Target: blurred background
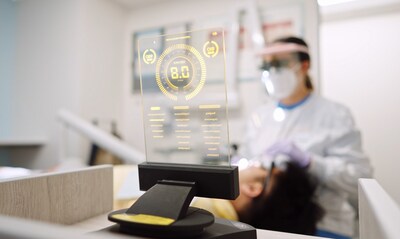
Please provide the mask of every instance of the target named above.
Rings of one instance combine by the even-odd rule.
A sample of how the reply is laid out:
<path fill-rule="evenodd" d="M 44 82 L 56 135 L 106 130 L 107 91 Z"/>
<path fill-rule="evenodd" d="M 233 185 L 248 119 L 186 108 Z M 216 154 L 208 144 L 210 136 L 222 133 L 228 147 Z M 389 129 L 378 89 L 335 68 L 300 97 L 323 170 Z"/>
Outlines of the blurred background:
<path fill-rule="evenodd" d="M 227 51 L 227 77 L 230 132 L 230 142 L 240 143 L 246 119 L 257 106 L 268 100 L 260 81 L 259 62 L 253 57 L 257 49 L 280 36 L 297 35 L 305 38 L 310 46 L 312 61 L 312 78 L 318 92 L 326 97 L 347 105 L 354 114 L 356 123 L 363 133 L 364 149 L 371 159 L 375 172 L 375 176 L 384 188 L 400 203 L 400 190 L 398 186 L 400 165 L 400 92 L 400 69 L 397 58 L 400 54 L 400 0 L 319 0 L 270 0 L 248 1 L 226 0 L 70 0 L 0 0 L 0 166 L 17 166 L 32 169 L 48 169 L 63 161 L 73 159 L 87 164 L 90 160 L 93 146 L 90 140 L 64 126 L 57 117 L 59 109 L 67 109 L 88 122 L 95 122 L 98 127 L 117 136 L 134 149 L 144 153 L 144 141 L 139 79 L 137 74 L 135 52 L 137 38 L 144 35 L 173 33 L 209 27 L 224 27 L 226 31 Z"/>

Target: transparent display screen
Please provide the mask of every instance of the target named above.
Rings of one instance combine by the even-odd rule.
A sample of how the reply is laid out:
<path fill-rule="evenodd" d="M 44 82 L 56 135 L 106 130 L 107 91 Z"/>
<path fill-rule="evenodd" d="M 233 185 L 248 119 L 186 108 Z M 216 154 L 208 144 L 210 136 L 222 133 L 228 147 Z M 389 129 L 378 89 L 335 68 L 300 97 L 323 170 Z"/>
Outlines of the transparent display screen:
<path fill-rule="evenodd" d="M 142 38 L 138 40 L 139 63 L 142 93 L 142 100 L 147 162 L 165 163 L 193 164 L 230 166 L 225 75 L 225 65 L 224 34 L 222 29 L 209 29 L 178 34 Z"/>

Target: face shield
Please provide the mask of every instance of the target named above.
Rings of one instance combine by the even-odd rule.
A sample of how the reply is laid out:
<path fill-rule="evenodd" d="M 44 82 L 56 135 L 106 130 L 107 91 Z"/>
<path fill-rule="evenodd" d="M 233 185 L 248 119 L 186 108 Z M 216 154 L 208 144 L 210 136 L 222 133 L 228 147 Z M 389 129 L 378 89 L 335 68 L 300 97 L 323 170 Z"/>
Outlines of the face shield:
<path fill-rule="evenodd" d="M 299 64 L 297 60 L 279 59 L 274 59 L 270 61 L 265 61 L 262 67 L 262 73 L 261 80 L 265 87 L 269 96 L 278 101 L 288 97 L 293 93 L 297 86 L 298 82 L 297 72 L 299 68 Z"/>
<path fill-rule="evenodd" d="M 262 72 L 261 79 L 263 84 L 266 88 L 268 95 L 275 100 L 279 101 L 290 96 L 294 91 L 299 83 L 299 78 L 297 74 L 301 66 L 297 52 L 301 52 L 308 51 L 306 47 L 297 44 L 287 43 L 275 43 L 265 49 L 259 54 L 263 56 L 263 64 L 261 67 Z"/>

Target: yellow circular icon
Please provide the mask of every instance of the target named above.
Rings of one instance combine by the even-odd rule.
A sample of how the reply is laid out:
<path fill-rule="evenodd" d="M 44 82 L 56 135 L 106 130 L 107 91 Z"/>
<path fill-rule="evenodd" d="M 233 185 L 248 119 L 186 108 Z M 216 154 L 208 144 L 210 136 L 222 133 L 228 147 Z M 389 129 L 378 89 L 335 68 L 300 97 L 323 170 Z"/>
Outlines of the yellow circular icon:
<path fill-rule="evenodd" d="M 156 52 L 152 49 L 146 49 L 143 54 L 143 59 L 144 63 L 149 64 L 153 64 L 155 62 L 156 58 Z"/>
<path fill-rule="evenodd" d="M 156 81 L 158 86 L 163 93 L 165 95 L 169 98 L 176 101 L 180 98 L 187 100 L 190 100 L 198 94 L 204 86 L 206 78 L 206 65 L 202 56 L 194 47 L 184 44 L 176 44 L 169 47 L 162 53 L 157 61 L 156 68 Z"/>
<path fill-rule="evenodd" d="M 214 57 L 218 54 L 219 50 L 219 45 L 214 41 L 207 41 L 203 46 L 203 51 L 204 55 L 210 58 L 210 57 Z"/>

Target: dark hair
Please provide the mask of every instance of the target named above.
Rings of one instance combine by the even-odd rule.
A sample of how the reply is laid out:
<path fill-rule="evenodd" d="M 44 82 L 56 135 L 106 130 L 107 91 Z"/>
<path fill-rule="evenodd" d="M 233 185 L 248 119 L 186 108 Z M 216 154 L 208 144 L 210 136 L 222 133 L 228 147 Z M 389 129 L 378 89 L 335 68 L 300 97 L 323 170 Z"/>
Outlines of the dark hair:
<path fill-rule="evenodd" d="M 289 43 L 293 43 L 304 46 L 308 48 L 308 46 L 306 42 L 303 39 L 291 36 L 292 37 L 281 38 L 274 41 L 274 42 Z M 307 61 L 311 63 L 311 59 L 309 54 L 308 53 L 300 52 L 296 52 L 296 53 L 298 56 L 300 61 L 302 62 Z M 305 80 L 305 84 L 308 89 L 313 90 L 313 85 L 310 77 L 307 75 Z"/>
<path fill-rule="evenodd" d="M 317 185 L 317 181 L 308 174 L 304 169 L 293 163 L 286 163 L 286 170 L 272 174 L 271 182 L 274 181 L 272 189 L 266 195 L 255 198 L 253 202 L 257 205 L 252 217 L 247 223 L 257 228 L 271 230 L 311 235 L 315 235 L 317 222 L 321 219 L 324 213 L 322 208 L 314 201 L 314 195 Z"/>

